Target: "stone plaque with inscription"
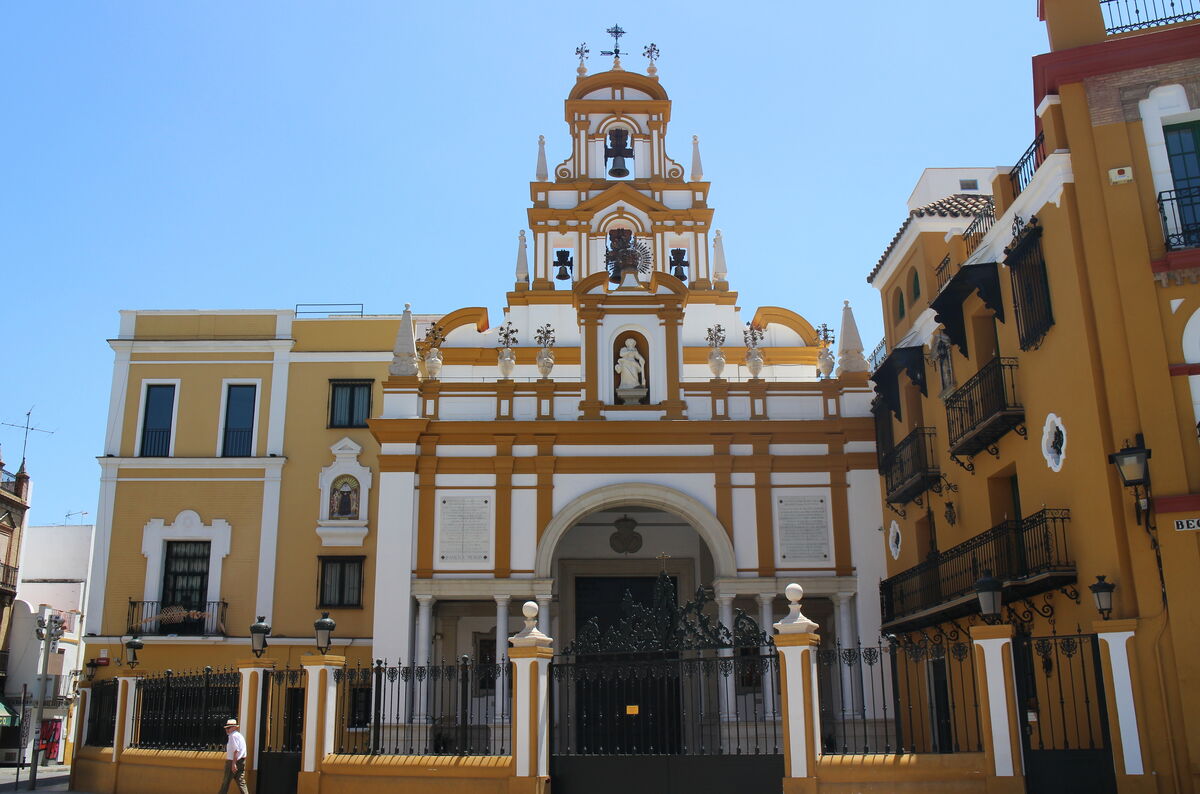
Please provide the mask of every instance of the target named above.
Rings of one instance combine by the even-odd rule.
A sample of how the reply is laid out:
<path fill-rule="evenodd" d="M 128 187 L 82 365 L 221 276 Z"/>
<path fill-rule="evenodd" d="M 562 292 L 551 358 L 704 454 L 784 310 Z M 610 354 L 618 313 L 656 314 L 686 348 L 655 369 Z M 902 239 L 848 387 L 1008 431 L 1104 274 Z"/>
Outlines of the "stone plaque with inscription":
<path fill-rule="evenodd" d="M 805 562 L 828 563 L 830 559 L 830 528 L 827 495 L 792 494 L 777 497 L 777 527 L 781 559 L 790 562 Z"/>
<path fill-rule="evenodd" d="M 488 560 L 491 535 L 491 506 L 489 497 L 473 496 L 450 496 L 441 498 L 439 530 L 439 559 L 443 562 L 483 562 Z"/>

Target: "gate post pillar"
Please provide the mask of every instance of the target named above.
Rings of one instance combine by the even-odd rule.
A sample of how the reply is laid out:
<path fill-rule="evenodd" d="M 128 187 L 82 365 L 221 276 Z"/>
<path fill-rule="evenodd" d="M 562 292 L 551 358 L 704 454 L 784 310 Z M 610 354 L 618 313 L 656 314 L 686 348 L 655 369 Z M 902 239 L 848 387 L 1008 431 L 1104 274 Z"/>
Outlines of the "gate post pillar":
<path fill-rule="evenodd" d="M 773 626 L 777 633 L 774 638 L 780 665 L 780 692 L 785 770 L 782 790 L 787 794 L 798 794 L 816 791 L 817 734 L 819 726 L 816 673 L 816 651 L 821 639 L 816 633 L 818 625 L 802 614 L 800 603 L 804 590 L 798 583 L 790 583 L 785 590 L 789 603 L 789 614 Z"/>
<path fill-rule="evenodd" d="M 116 765 L 113 777 L 113 792 L 120 791 L 121 759 L 125 749 L 129 748 L 134 740 L 136 713 L 136 691 L 138 680 L 145 674 L 130 670 L 128 674 L 117 676 L 117 698 L 112 755 L 113 761 Z"/>
<path fill-rule="evenodd" d="M 258 756 L 262 735 L 262 727 L 259 723 L 262 700 L 265 694 L 264 685 L 265 672 L 274 668 L 274 660 L 249 659 L 236 661 L 236 665 L 240 675 L 239 711 L 238 718 L 247 744 L 246 773 L 248 784 L 253 785 L 256 777 Z"/>
<path fill-rule="evenodd" d="M 985 753 L 988 792 L 1025 792 L 1022 758 L 1022 744 L 1016 710 L 1017 704 L 1012 648 L 1013 628 L 1011 624 L 971 626 L 970 633 L 976 652 L 974 656 L 976 681 L 983 718 L 980 725 Z"/>
<path fill-rule="evenodd" d="M 1129 654 L 1128 643 L 1135 633 L 1138 621 L 1134 619 L 1119 620 L 1096 620 L 1091 627 L 1102 642 L 1102 663 L 1106 700 L 1109 707 L 1110 734 L 1112 738 L 1114 766 L 1119 789 L 1123 791 L 1154 791 L 1154 780 L 1145 774 L 1135 697 L 1132 682 L 1135 677 L 1136 659 Z"/>
<path fill-rule="evenodd" d="M 336 708 L 336 689 L 335 672 L 345 667 L 345 656 L 339 656 L 314 654 L 302 656 L 300 661 L 305 673 L 305 704 L 301 764 L 297 788 L 298 794 L 317 794 L 320 785 L 319 778 L 323 757 L 333 751 Z"/>
<path fill-rule="evenodd" d="M 524 628 L 508 640 L 511 646 L 508 656 L 512 666 L 512 702 L 511 715 L 514 776 L 509 789 L 512 793 L 536 794 L 547 790 L 549 782 L 549 736 L 551 715 L 548 708 L 549 663 L 553 655 L 552 640 L 537 628 L 539 608 L 536 602 L 528 601 L 523 606 Z"/>

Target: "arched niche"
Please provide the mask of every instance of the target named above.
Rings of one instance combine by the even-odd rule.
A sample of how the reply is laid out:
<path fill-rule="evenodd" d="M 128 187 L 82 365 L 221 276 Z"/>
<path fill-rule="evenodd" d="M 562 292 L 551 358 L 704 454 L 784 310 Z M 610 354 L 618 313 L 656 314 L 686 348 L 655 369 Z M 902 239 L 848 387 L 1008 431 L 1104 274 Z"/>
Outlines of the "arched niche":
<path fill-rule="evenodd" d="M 535 560 L 535 577 L 544 579 L 553 577 L 553 563 L 555 548 L 567 531 L 586 516 L 600 510 L 625 506 L 646 506 L 673 513 L 688 522 L 702 538 L 712 556 L 715 576 L 720 578 L 737 576 L 737 566 L 732 543 L 728 532 L 710 509 L 696 499 L 670 487 L 648 483 L 620 483 L 599 488 L 578 497 L 562 507 L 549 522 L 538 544 Z"/>
<path fill-rule="evenodd" d="M 650 350 L 649 343 L 646 338 L 641 332 L 634 330 L 624 330 L 617 334 L 613 341 L 610 361 L 613 372 L 613 404 L 622 404 L 619 393 L 623 376 L 617 368 L 623 357 L 622 352 L 626 347 L 627 341 L 632 340 L 639 356 L 642 369 L 641 384 L 646 390 L 646 394 L 637 404 L 650 405 L 652 395 L 650 387 Z"/>

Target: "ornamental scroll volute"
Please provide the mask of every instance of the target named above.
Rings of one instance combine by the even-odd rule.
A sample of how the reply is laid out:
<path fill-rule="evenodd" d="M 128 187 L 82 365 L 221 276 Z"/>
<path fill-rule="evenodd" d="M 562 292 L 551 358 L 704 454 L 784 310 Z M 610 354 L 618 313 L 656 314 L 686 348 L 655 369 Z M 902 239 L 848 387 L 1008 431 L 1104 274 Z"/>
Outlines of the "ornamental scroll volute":
<path fill-rule="evenodd" d="M 648 605 L 637 602 L 627 590 L 622 601 L 623 617 L 603 632 L 596 618 L 591 618 L 579 627 L 574 641 L 565 647 L 563 653 L 570 655 L 621 653 L 658 653 L 710 649 L 759 647 L 773 644 L 771 637 L 761 629 L 756 621 L 741 610 L 736 610 L 732 627 L 727 627 L 705 613 L 705 606 L 714 600 L 707 588 L 698 588 L 694 599 L 681 606 L 677 604 L 674 581 L 663 571 L 656 580 L 652 604 Z"/>

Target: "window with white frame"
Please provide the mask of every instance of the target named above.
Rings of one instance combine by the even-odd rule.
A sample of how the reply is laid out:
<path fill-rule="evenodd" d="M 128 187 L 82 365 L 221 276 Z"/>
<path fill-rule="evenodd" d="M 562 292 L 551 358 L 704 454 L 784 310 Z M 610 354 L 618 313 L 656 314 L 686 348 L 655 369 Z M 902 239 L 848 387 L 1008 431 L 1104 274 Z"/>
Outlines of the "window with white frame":
<path fill-rule="evenodd" d="M 220 454 L 224 457 L 247 457 L 253 455 L 257 389 L 256 384 L 246 384 L 232 383 L 226 385 L 226 390 Z"/>
<path fill-rule="evenodd" d="M 147 383 L 144 388 L 144 397 L 139 444 L 139 457 L 166 457 L 171 454 L 176 392 L 177 388 L 174 383 Z"/>

